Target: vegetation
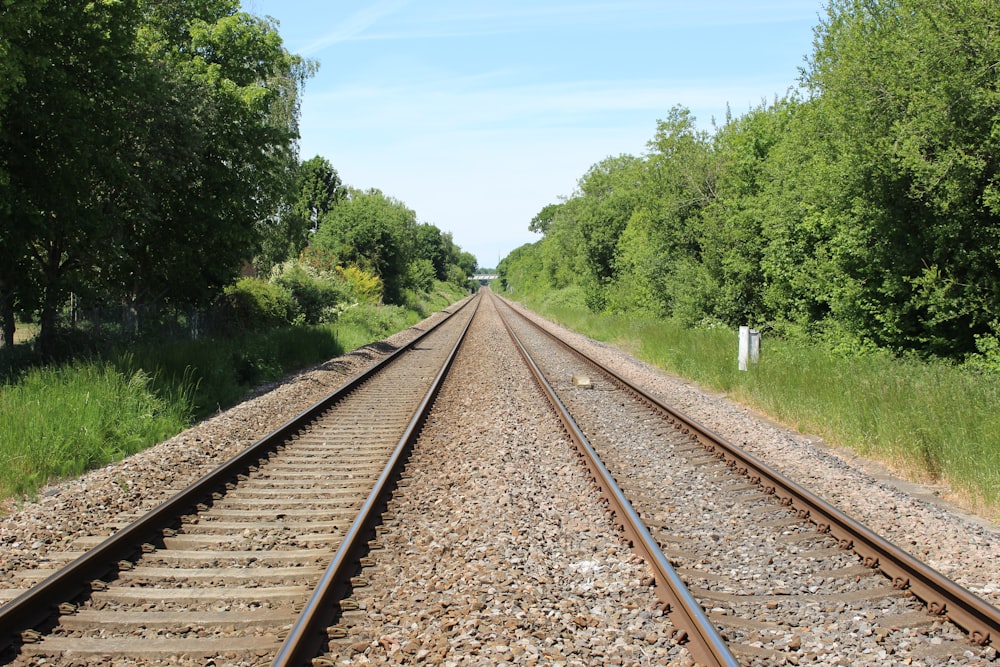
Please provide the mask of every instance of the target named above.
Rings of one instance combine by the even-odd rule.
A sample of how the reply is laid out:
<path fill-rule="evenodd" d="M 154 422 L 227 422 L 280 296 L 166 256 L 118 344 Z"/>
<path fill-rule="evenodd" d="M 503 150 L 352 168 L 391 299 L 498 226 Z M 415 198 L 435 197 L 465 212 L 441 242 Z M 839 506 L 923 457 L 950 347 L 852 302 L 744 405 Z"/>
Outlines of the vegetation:
<path fill-rule="evenodd" d="M 150 376 L 140 371 L 125 375 L 108 363 L 80 364 L 67 367 L 40 369 L 30 373 L 16 385 L 0 387 L 0 497 L 32 493 L 49 478 L 77 475 L 87 469 L 133 453 L 182 429 L 188 417 L 185 396 L 159 397 L 153 390 Z"/>
<path fill-rule="evenodd" d="M 418 224 L 416 214 L 402 203 L 376 189 L 364 191 L 349 188 L 344 199 L 324 217 L 313 240 L 316 252 L 328 254 L 378 277 L 382 283 L 382 297 L 387 303 L 400 304 L 405 300 L 404 291 L 409 288 L 428 290 L 434 279 L 465 284 L 476 268 L 476 257 L 462 251 L 453 243 L 451 235 L 430 224 Z"/>
<path fill-rule="evenodd" d="M 453 286 L 437 282 L 435 292 L 414 299 L 407 307 L 365 304 L 349 309 L 333 324 L 288 326 L 256 331 L 233 337 L 179 341 L 175 343 L 137 346 L 103 360 L 81 361 L 26 370 L 18 381 L 0 385 L 0 499 L 34 494 L 45 482 L 74 475 L 121 458 L 170 437 L 198 420 L 242 400 L 261 383 L 278 380 L 288 372 L 310 366 L 390 335 L 457 300 L 463 294 Z"/>
<path fill-rule="evenodd" d="M 7 47 L 5 93 L 0 102 L 0 210 L 5 232 L 0 240 L 0 307 L 6 343 L 11 344 L 14 314 L 31 313 L 40 325 L 38 345 L 46 352 L 55 341 L 58 314 L 71 293 L 92 303 L 186 307 L 206 305 L 235 277 L 260 242 L 261 228 L 287 192 L 297 165 L 298 91 L 313 65 L 286 51 L 273 23 L 240 11 L 237 0 L 105 0 L 54 7 L 50 2 L 20 3 L 4 10 L 0 36 Z"/>
<path fill-rule="evenodd" d="M 775 416 L 811 428 L 868 453 L 878 451 L 898 465 L 955 483 L 995 503 L 998 443 L 989 426 L 1000 405 L 994 387 L 1000 368 L 1000 169 L 997 132 L 1000 44 L 992 27 L 1000 18 L 1000 6 L 990 2 L 938 3 L 925 0 L 829 0 L 798 88 L 708 132 L 699 128 L 688 110 L 677 106 L 658 123 L 645 155 L 607 157 L 583 175 L 573 196 L 543 208 L 528 226 L 543 238 L 513 251 L 498 266 L 502 287 L 518 298 L 582 307 L 599 316 L 601 328 L 620 317 L 649 336 L 639 347 L 653 346 L 659 322 L 693 329 L 690 338 L 649 354 L 718 388 L 739 394 Z M 735 377 L 728 343 L 712 362 L 712 341 L 740 324 L 767 331 L 767 365 Z M 763 396 L 774 384 L 787 387 L 786 396 Z M 942 415 L 943 424 L 931 427 L 931 415 Z M 818 414 L 830 410 L 829 424 Z"/>
<path fill-rule="evenodd" d="M 955 5 L 916 0 L 833 0 L 816 32 L 815 47 L 798 90 L 726 122 L 712 133 L 699 129 L 689 111 L 677 107 L 658 123 L 645 155 L 607 157 L 581 177 L 577 191 L 565 201 L 545 207 L 529 225 L 544 238 L 509 255 L 498 268 L 505 285 L 527 293 L 578 285 L 593 312 L 643 312 L 687 323 L 747 324 L 825 337 L 857 350 L 872 347 L 961 361 L 997 337 L 1000 318 L 1000 165 L 996 134 L 999 44 L 989 26 L 1000 19 L 1000 6 L 981 0 Z"/>
<path fill-rule="evenodd" d="M 625 350 L 650 363 L 696 381 L 702 387 L 720 392 L 796 429 L 821 436 L 832 445 L 849 446 L 860 454 L 886 462 L 899 474 L 931 483 L 948 482 L 957 501 L 986 515 L 1000 518 L 1000 412 L 982 407 L 1000 405 L 1000 385 L 994 376 L 974 373 L 946 362 L 899 358 L 877 350 L 847 356 L 825 347 L 806 344 L 802 341 L 767 337 L 759 363 L 740 373 L 736 363 L 737 335 L 728 327 L 690 327 L 673 320 L 622 313 L 595 314 L 585 307 L 581 297 L 564 290 L 528 300 L 530 307 L 572 329 Z"/>
<path fill-rule="evenodd" d="M 300 163 L 298 145 L 299 91 L 318 65 L 286 51 L 275 22 L 242 11 L 238 0 L 103 0 L 69 4 L 27 0 L 0 9 L 0 383 L 0 494 L 30 492 L 49 477 L 71 474 L 132 452 L 241 397 L 254 385 L 390 334 L 466 293 L 477 262 L 434 225 L 418 222 L 414 212 L 376 190 L 361 192 L 346 186 L 330 162 L 319 155 Z M 18 325 L 33 330 L 29 343 L 17 334 Z"/>

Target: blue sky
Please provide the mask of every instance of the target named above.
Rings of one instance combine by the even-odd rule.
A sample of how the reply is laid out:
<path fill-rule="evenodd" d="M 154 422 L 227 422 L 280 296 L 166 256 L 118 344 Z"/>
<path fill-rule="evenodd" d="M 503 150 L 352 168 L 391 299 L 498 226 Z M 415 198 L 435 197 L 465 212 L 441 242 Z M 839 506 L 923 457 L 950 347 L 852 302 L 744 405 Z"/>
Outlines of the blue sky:
<path fill-rule="evenodd" d="M 481 266 L 492 267 L 513 248 L 538 239 L 527 227 L 540 208 L 573 194 L 578 180 L 594 164 L 610 155 L 643 154 L 659 120 L 675 105 L 687 107 L 707 130 L 713 117 L 722 123 L 728 106 L 735 117 L 795 85 L 826 0 L 636 0 L 507 0 L 500 2 L 441 0 L 242 0 L 245 11 L 276 19 L 287 49 L 321 63 L 317 75 L 306 83 L 302 103 L 300 150 L 303 160 L 320 154 L 331 162 L 347 185 L 378 189 L 413 208 L 419 219 L 452 233 L 455 243 L 476 256 Z"/>

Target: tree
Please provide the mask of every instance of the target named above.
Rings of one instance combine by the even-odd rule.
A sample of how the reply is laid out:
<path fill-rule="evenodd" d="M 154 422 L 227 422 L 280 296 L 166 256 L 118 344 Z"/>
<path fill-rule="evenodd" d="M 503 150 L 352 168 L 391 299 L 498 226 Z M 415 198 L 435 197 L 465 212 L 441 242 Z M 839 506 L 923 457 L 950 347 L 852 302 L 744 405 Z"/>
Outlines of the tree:
<path fill-rule="evenodd" d="M 604 159 L 592 167 L 579 181 L 579 187 L 582 205 L 575 211 L 575 221 L 582 239 L 582 248 L 593 276 L 599 284 L 605 284 L 615 277 L 618 240 L 638 202 L 636 171 L 641 167 L 641 160 L 628 154 Z"/>
<path fill-rule="evenodd" d="M 457 246 L 452 246 L 455 252 L 453 265 L 458 267 L 466 278 L 476 273 L 477 265 L 477 260 L 475 256 L 469 252 L 460 250 Z"/>
<path fill-rule="evenodd" d="M 117 119 L 134 98 L 129 79 L 137 64 L 132 44 L 139 13 L 136 0 L 116 2 L 68 3 L 57 10 L 33 2 L 4 14 L 5 50 L 15 57 L 6 67 L 14 83 L 5 89 L 0 100 L 0 181 L 5 193 L 0 199 L 0 215 L 4 215 L 4 234 L 0 246 L 0 288 L 3 292 L 5 331 L 12 333 L 12 301 L 39 305 L 41 329 L 38 341 L 43 350 L 50 349 L 57 310 L 65 296 L 103 263 L 101 254 L 114 234 L 113 191 L 109 184 L 119 180 L 126 166 L 116 159 L 126 141 Z"/>
<path fill-rule="evenodd" d="M 15 284 L 15 279 L 26 276 L 27 270 L 24 264 L 23 249 L 27 247 L 26 239 L 22 238 L 23 230 L 10 224 L 11 204 L 11 193 L 6 154 L 0 153 L 0 221 L 4 222 L 0 235 L 0 345 L 13 345 L 15 329 L 15 313 L 18 293 L 24 293 L 26 289 Z M 26 50 L 27 44 L 26 35 L 40 21 L 44 0 L 27 0 L 5 6 L 0 14 L 0 137 L 4 136 L 5 111 L 8 99 L 24 85 L 26 61 L 32 56 Z"/>
<path fill-rule="evenodd" d="M 713 156 L 716 176 L 713 195 L 701 213 L 700 260 L 715 290 L 705 315 L 732 326 L 744 324 L 761 325 L 772 320 L 777 313 L 766 306 L 765 297 L 770 277 L 764 268 L 774 265 L 765 260 L 767 241 L 766 227 L 772 228 L 783 212 L 769 210 L 767 202 L 783 193 L 772 191 L 767 166 L 774 162 L 775 149 L 788 137 L 790 122 L 801 105 L 796 99 L 782 99 L 768 105 L 762 104 L 739 118 L 731 119 L 717 131 L 713 139 Z M 801 267 L 801 258 L 792 267 Z"/>
<path fill-rule="evenodd" d="M 711 138 L 706 132 L 697 129 L 694 118 L 686 108 L 674 107 L 665 119 L 657 121 L 655 136 L 648 142 L 649 154 L 632 172 L 635 207 L 620 234 L 615 261 L 617 274 L 613 294 L 613 306 L 620 309 L 639 308 L 663 315 L 672 315 L 691 323 L 712 315 L 718 285 L 704 264 L 705 236 L 703 213 L 717 197 L 718 164 Z"/>
<path fill-rule="evenodd" d="M 413 255 L 417 258 L 429 261 L 432 267 L 434 277 L 439 280 L 447 280 L 449 267 L 453 259 L 452 252 L 454 245 L 451 241 L 450 235 L 446 236 L 439 228 L 431 224 L 424 223 L 416 226 L 415 230 Z"/>
<path fill-rule="evenodd" d="M 539 213 L 534 216 L 529 224 L 529 230 L 543 235 L 546 234 L 552 223 L 552 222 L 560 208 L 561 204 L 549 204 L 542 209 Z"/>
<path fill-rule="evenodd" d="M 140 45 L 152 67 L 164 73 L 157 97 L 171 113 L 155 113 L 136 143 L 149 152 L 141 164 L 149 170 L 141 181 L 153 206 L 131 219 L 129 252 L 120 276 L 130 299 L 140 298 L 151 289 L 154 297 L 186 305 L 205 304 L 257 254 L 266 220 L 272 220 L 291 187 L 298 165 L 298 89 L 313 70 L 311 64 L 287 52 L 273 22 L 240 12 L 236 0 L 159 0 L 145 4 L 145 26 Z M 123 282 L 134 277 L 138 291 Z M 172 261 L 147 261 L 166 256 Z"/>
<path fill-rule="evenodd" d="M 384 288 L 383 299 L 389 303 L 401 303 L 407 268 L 412 256 L 417 215 L 401 202 L 385 195 L 377 189 L 365 190 L 349 189 L 346 198 L 323 219 L 314 240 L 315 245 L 334 254 L 343 265 L 353 265 L 372 272 L 383 281 Z"/>
<path fill-rule="evenodd" d="M 320 222 L 344 196 L 345 190 L 339 175 L 328 160 L 320 156 L 316 156 L 298 165 L 293 187 L 287 202 L 282 202 L 276 215 L 263 225 L 263 234 L 262 250 L 255 263 L 259 270 L 267 271 L 273 266 L 291 257 L 297 257 L 308 244 L 310 238 L 318 229 Z"/>
<path fill-rule="evenodd" d="M 997 64 L 1000 51 L 993 26 L 1000 20 L 1000 6 L 988 0 L 946 4 L 924 0 L 833 0 L 819 29 L 806 81 L 827 108 L 831 131 L 839 137 L 841 153 L 862 176 L 853 192 L 844 194 L 855 199 L 852 224 L 862 232 L 856 243 L 859 256 L 845 258 L 840 267 L 857 286 L 852 327 L 895 349 L 915 349 L 946 355 L 959 355 L 974 349 L 975 335 L 987 333 L 1000 310 L 1000 272 L 995 249 L 1000 238 L 1000 139 L 995 130 L 1000 120 Z"/>
<path fill-rule="evenodd" d="M 338 174 L 329 161 L 319 155 L 302 163 L 299 169 L 296 180 L 296 196 L 292 210 L 309 221 L 311 233 L 317 231 L 319 223 L 344 196 L 344 187 Z"/>
<path fill-rule="evenodd" d="M 50 7 L 30 1 L 0 15 L 0 27 L 13 39 L 2 47 L 16 58 L 3 66 L 17 84 L 0 89 L 0 209 L 6 231 L 0 239 L 0 312 L 7 332 L 13 303 L 40 312 L 39 347 L 49 350 L 58 310 L 70 292 L 104 302 L 138 303 L 149 298 L 180 305 L 204 303 L 235 276 L 243 262 L 256 253 L 259 221 L 270 216 L 286 192 L 297 161 L 297 89 L 311 68 L 284 50 L 272 23 L 238 11 L 236 0 L 103 0 Z"/>

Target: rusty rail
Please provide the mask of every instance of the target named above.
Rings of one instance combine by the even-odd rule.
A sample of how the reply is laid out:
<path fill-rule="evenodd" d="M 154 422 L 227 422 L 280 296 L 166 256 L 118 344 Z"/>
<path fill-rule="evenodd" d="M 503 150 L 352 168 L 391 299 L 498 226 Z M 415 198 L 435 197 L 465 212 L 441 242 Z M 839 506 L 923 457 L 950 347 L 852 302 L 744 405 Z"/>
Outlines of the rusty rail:
<path fill-rule="evenodd" d="M 688 436 L 735 470 L 761 486 L 766 493 L 777 496 L 781 502 L 815 525 L 819 531 L 837 539 L 843 548 L 849 548 L 859 555 L 867 566 L 877 569 L 890 579 L 896 589 L 907 590 L 925 603 L 931 615 L 947 618 L 967 632 L 971 640 L 978 645 L 997 644 L 1000 637 L 1000 610 L 890 542 L 848 515 L 684 414 L 653 397 L 606 366 L 588 357 L 560 338 L 525 318 L 532 326 L 597 368 L 615 382 L 666 415 L 668 419 L 687 431 Z"/>
<path fill-rule="evenodd" d="M 397 360 L 407 351 L 423 340 L 475 299 L 470 299 L 442 320 L 368 370 L 360 374 L 345 385 L 202 477 L 166 501 L 105 540 L 47 578 L 0 607 L 0 652 L 22 645 L 22 632 L 53 625 L 59 605 L 91 591 L 95 580 L 115 575 L 120 561 L 134 559 L 141 551 L 142 544 L 162 539 L 162 531 L 178 522 L 181 516 L 192 512 L 199 503 L 211 503 L 211 495 L 268 456 L 274 449 L 384 368 Z"/>
<path fill-rule="evenodd" d="M 608 502 L 632 547 L 651 568 L 656 584 L 656 592 L 672 622 L 678 629 L 674 639 L 683 642 L 697 664 L 715 667 L 740 665 L 718 632 L 671 565 L 646 527 L 591 445 L 506 320 L 501 318 L 506 329 L 548 400 L 556 412 L 585 462 L 602 495 Z"/>

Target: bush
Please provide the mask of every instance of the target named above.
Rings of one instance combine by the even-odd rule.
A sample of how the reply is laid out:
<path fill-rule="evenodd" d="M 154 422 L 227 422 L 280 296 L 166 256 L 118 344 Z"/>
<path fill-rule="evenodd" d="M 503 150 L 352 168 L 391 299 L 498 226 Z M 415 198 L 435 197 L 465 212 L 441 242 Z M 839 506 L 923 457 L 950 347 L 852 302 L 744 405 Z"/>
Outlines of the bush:
<path fill-rule="evenodd" d="M 299 314 L 297 305 L 291 293 L 279 285 L 254 278 L 243 278 L 235 284 L 225 288 L 222 299 L 225 306 L 228 323 L 227 330 L 234 332 L 252 331 L 291 325 Z"/>
<path fill-rule="evenodd" d="M 436 275 L 433 263 L 427 259 L 418 259 L 411 262 L 407 267 L 407 272 L 406 283 L 409 288 L 423 292 L 429 292 L 433 287 Z"/>
<path fill-rule="evenodd" d="M 418 315 L 401 306 L 376 306 L 363 304 L 348 309 L 341 316 L 340 321 L 342 325 L 356 327 L 368 333 L 371 340 L 376 340 L 386 337 L 415 323 Z"/>
<path fill-rule="evenodd" d="M 554 290 L 546 294 L 542 300 L 545 308 L 559 309 L 562 308 L 571 308 L 582 309 L 587 307 L 587 296 L 583 287 L 576 285 L 571 285 L 559 290 Z"/>
<path fill-rule="evenodd" d="M 445 281 L 462 289 L 471 290 L 478 288 L 478 284 L 474 281 L 470 280 L 465 270 L 460 267 L 452 264 L 448 269 L 448 275 Z"/>
<path fill-rule="evenodd" d="M 298 310 L 306 324 L 317 324 L 335 320 L 338 304 L 350 301 L 347 285 L 341 281 L 321 275 L 307 269 L 303 264 L 294 261 L 285 263 L 275 268 L 270 281 L 289 292 L 297 304 Z"/>
<path fill-rule="evenodd" d="M 383 291 L 383 283 L 379 276 L 352 265 L 346 267 L 336 266 L 336 272 L 339 278 L 346 283 L 349 294 L 353 297 L 353 301 L 371 304 L 377 304 L 381 299 Z"/>
<path fill-rule="evenodd" d="M 965 365 L 969 370 L 980 373 L 1000 374 L 1000 321 L 995 321 L 991 323 L 992 333 L 975 336 L 977 352 L 966 356 Z"/>

